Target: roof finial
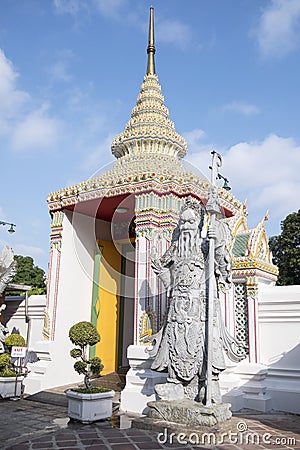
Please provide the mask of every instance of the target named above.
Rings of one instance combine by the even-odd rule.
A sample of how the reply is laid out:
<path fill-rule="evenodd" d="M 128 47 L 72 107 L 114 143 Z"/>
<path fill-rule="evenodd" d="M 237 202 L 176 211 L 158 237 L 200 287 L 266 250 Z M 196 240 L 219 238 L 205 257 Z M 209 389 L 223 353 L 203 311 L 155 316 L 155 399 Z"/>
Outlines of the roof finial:
<path fill-rule="evenodd" d="M 154 39 L 154 8 L 150 6 L 150 12 L 149 29 L 148 44 L 147 51 L 148 57 L 147 70 L 146 74 L 149 75 L 153 75 L 156 73 L 155 70 L 155 65 L 154 56 L 156 49 L 155 50 Z"/>

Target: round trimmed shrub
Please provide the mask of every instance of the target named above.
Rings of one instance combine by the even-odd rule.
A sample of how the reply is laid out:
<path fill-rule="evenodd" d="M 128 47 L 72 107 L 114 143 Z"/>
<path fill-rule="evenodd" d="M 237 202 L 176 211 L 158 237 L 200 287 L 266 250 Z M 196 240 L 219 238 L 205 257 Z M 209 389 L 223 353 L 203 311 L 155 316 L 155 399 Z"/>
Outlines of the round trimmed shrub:
<path fill-rule="evenodd" d="M 26 343 L 24 338 L 19 334 L 11 334 L 6 338 L 4 342 L 10 351 L 13 346 L 24 347 L 26 346 Z"/>
<path fill-rule="evenodd" d="M 3 372 L 8 366 L 10 359 L 10 355 L 7 353 L 2 353 L 4 354 L 0 354 L 0 372 Z"/>
<path fill-rule="evenodd" d="M 78 358 L 82 356 L 82 350 L 80 349 L 75 348 L 76 349 L 72 349 L 70 352 L 70 356 L 73 358 Z"/>
<path fill-rule="evenodd" d="M 98 375 L 102 370 L 104 367 L 102 363 L 100 358 L 98 357 L 94 357 L 89 360 L 90 365 L 90 369 L 94 375 Z"/>
<path fill-rule="evenodd" d="M 69 337 L 72 343 L 82 348 L 87 345 L 91 345 L 90 346 L 94 345 L 100 341 L 100 336 L 97 330 L 93 324 L 89 322 L 83 321 L 72 326 L 69 331 Z"/>
<path fill-rule="evenodd" d="M 87 363 L 83 361 L 77 361 L 76 363 L 75 361 L 74 367 L 75 371 L 79 374 L 86 374 L 87 370 Z"/>
<path fill-rule="evenodd" d="M 95 326 L 90 322 L 82 321 L 72 326 L 69 330 L 69 337 L 72 343 L 80 348 L 75 348 L 70 351 L 70 357 L 81 359 L 74 364 L 75 371 L 79 374 L 84 374 L 85 392 L 92 392 L 91 377 L 99 375 L 104 366 L 103 366 L 100 358 L 96 357 L 89 358 L 87 355 L 88 351 L 88 346 L 92 346 L 100 341 L 100 336 Z"/>

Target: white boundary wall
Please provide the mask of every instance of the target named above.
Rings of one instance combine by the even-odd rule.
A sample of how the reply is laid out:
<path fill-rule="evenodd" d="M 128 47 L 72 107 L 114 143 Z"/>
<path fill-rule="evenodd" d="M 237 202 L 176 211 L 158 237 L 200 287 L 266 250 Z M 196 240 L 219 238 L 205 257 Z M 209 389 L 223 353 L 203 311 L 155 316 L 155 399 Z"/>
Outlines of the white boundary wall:
<path fill-rule="evenodd" d="M 223 398 L 232 404 L 232 410 L 236 411 L 242 408 L 249 408 L 265 412 L 273 409 L 295 413 L 300 413 L 300 285 L 292 286 L 260 286 L 258 293 L 258 312 L 257 317 L 258 337 L 258 344 L 260 359 L 258 363 L 252 365 L 246 360 L 234 367 L 228 368 L 221 377 L 221 386 L 224 394 Z"/>
<path fill-rule="evenodd" d="M 300 413 L 300 285 L 292 286 L 278 286 L 261 289 L 259 293 L 259 309 L 258 316 L 260 336 L 261 362 L 268 367 L 267 384 L 267 389 L 272 398 L 272 408 L 296 413 Z"/>

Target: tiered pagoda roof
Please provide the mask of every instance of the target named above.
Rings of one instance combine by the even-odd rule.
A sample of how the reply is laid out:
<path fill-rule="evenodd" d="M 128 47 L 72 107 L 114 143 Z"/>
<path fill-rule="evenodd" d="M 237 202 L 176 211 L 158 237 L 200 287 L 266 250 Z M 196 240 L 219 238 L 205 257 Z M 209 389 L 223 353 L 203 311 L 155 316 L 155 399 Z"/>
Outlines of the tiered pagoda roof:
<path fill-rule="evenodd" d="M 112 143 L 111 150 L 116 159 L 113 169 L 99 176 L 70 187 L 65 188 L 48 196 L 49 211 L 56 211 L 74 206 L 78 203 L 103 197 L 111 197 L 119 195 L 134 194 L 152 190 L 160 194 L 175 192 L 178 196 L 194 195 L 205 203 L 208 196 L 209 181 L 185 169 L 181 159 L 187 154 L 187 143 L 183 137 L 176 132 L 174 123 L 170 120 L 168 108 L 164 105 L 164 99 L 155 69 L 154 53 L 155 55 L 153 8 L 150 8 L 149 38 L 147 51 L 148 55 L 146 74 L 140 89 L 136 104 L 131 113 L 131 117 L 122 133 L 116 136 Z M 241 203 L 230 193 L 224 189 L 220 188 L 220 195 L 221 203 L 229 216 L 236 213 L 241 208 Z"/>

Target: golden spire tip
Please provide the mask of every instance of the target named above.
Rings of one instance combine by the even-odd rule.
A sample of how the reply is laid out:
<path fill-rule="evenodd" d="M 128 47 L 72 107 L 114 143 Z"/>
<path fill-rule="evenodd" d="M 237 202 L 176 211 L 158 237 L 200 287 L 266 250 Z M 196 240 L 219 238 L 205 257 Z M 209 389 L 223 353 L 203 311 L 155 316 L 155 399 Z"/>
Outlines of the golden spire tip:
<path fill-rule="evenodd" d="M 156 73 L 155 70 L 155 64 L 154 57 L 156 49 L 155 50 L 154 37 L 154 9 L 151 5 L 150 10 L 149 30 L 148 43 L 147 52 L 148 56 L 147 69 L 146 75 L 153 75 Z"/>

